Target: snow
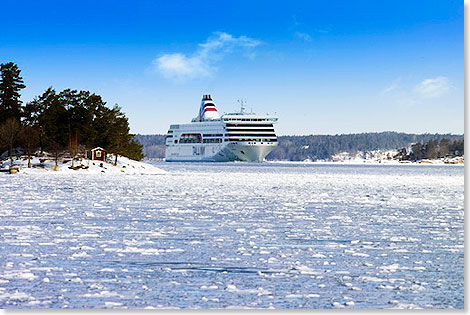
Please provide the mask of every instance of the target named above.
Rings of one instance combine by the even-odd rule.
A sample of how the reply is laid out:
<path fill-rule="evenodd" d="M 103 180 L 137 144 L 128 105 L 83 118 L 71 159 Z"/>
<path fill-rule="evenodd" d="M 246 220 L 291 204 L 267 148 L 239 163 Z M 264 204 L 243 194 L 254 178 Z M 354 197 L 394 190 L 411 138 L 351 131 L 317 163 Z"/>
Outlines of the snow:
<path fill-rule="evenodd" d="M 119 156 L 117 164 L 114 166 L 114 158 L 111 154 L 107 162 L 95 161 L 84 159 L 80 161 L 74 161 L 74 166 L 82 165 L 87 168 L 81 168 L 75 170 L 71 168 L 73 162 L 69 159 L 65 160 L 60 160 L 58 164 L 58 169 L 54 171 L 56 161 L 49 159 L 41 163 L 41 158 L 37 157 L 33 157 L 31 160 L 32 168 L 28 168 L 28 160 L 24 157 L 18 160 L 14 160 L 13 165 L 19 168 L 19 174 L 38 174 L 43 173 L 46 171 L 50 174 L 111 174 L 152 175 L 163 174 L 167 173 L 151 164 L 132 160 L 123 156 Z M 3 169 L 8 169 L 10 162 L 9 160 L 3 162 Z"/>
<path fill-rule="evenodd" d="M 265 163 L 280 164 L 297 164 L 330 165 L 371 165 L 410 166 L 459 166 L 464 167 L 464 161 L 462 157 L 454 157 L 456 158 L 445 159 L 425 160 L 425 162 L 416 161 L 401 161 L 394 159 L 372 159 L 356 158 L 341 160 L 329 161 L 331 160 L 321 160 L 313 161 L 309 160 L 299 161 L 285 161 L 273 160 L 265 161 Z"/>
<path fill-rule="evenodd" d="M 23 169 L 17 174 L 0 173 L 0 308 L 319 308 L 464 308 L 464 168 L 460 166 L 344 165 L 265 163 L 155 163 L 154 168 L 164 170 L 153 176 L 146 172 L 135 174 L 118 172 L 105 174 L 100 171 L 74 170 Z"/>

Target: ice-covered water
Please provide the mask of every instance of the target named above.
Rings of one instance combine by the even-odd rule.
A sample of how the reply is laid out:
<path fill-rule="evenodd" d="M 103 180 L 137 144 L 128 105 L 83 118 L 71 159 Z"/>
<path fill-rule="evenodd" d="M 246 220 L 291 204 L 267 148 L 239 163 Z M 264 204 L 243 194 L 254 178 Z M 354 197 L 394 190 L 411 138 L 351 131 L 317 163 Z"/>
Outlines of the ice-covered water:
<path fill-rule="evenodd" d="M 157 166 L 169 172 L 164 175 L 52 174 L 0 174 L 0 308 L 231 308 L 464 308 L 464 168 L 460 166 L 301 165 L 295 164 L 182 164 L 158 163 Z"/>

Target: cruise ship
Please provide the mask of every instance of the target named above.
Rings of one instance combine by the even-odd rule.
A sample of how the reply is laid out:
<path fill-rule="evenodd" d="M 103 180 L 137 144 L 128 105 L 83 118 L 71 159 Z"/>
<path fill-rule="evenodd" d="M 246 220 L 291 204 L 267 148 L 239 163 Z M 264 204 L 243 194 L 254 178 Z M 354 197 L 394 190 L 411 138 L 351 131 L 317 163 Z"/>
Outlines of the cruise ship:
<path fill-rule="evenodd" d="M 277 144 L 277 137 L 274 130 L 273 124 L 277 122 L 278 118 L 270 115 L 257 115 L 253 113 L 247 113 L 242 102 L 240 112 L 220 115 L 217 110 L 216 106 L 210 95 L 203 95 L 198 116 L 187 124 L 175 124 L 170 126 L 165 141 L 166 147 L 165 160 L 169 162 L 176 161 L 196 161 L 219 162 L 236 161 L 261 162 Z"/>

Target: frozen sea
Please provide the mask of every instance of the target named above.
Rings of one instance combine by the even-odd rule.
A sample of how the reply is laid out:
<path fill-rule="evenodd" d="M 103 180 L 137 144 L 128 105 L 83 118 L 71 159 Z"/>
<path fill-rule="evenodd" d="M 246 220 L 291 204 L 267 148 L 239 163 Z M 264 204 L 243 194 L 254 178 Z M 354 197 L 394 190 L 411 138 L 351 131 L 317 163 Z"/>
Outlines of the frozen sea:
<path fill-rule="evenodd" d="M 322 308 L 464 308 L 464 168 L 460 166 L 281 164 L 213 163 L 155 163 L 169 173 L 163 175 L 85 174 L 0 174 L 0 308 Z"/>

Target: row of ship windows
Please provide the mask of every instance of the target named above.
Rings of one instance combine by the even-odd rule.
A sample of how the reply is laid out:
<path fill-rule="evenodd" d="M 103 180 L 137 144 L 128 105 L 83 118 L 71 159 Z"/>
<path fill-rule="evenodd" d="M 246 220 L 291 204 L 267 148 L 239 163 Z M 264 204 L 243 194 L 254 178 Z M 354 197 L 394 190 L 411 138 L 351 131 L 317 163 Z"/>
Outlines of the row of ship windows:
<path fill-rule="evenodd" d="M 227 139 L 224 141 L 237 142 L 263 142 L 277 142 L 277 139 L 275 138 L 273 139 L 233 139 L 227 140 Z"/>
<path fill-rule="evenodd" d="M 273 131 L 273 124 L 226 124 L 227 130 L 248 130 L 246 131 L 255 130 L 264 130 L 267 128 L 271 128 Z M 265 127 L 262 129 L 240 129 L 240 127 L 251 127 L 249 128 L 256 127 Z M 168 129 L 168 134 L 172 134 L 174 132 L 171 128 L 169 131 Z"/>
<path fill-rule="evenodd" d="M 203 139 L 202 143 L 214 143 L 231 142 L 277 142 L 277 139 L 227 139 L 223 140 L 219 138 L 220 139 Z M 180 145 L 182 143 L 201 143 L 201 141 L 197 139 L 182 139 L 179 141 Z M 174 143 L 178 143 L 178 140 L 174 140 Z"/>
<path fill-rule="evenodd" d="M 260 118 L 224 118 L 224 121 L 235 121 L 233 120 L 242 121 L 267 121 L 266 119 Z"/>
<path fill-rule="evenodd" d="M 251 134 L 239 133 L 231 132 L 233 133 L 225 134 L 226 137 L 230 136 L 231 137 L 235 136 L 240 137 L 275 137 L 277 136 L 273 133 L 269 134 L 264 133 L 260 134 Z M 182 139 L 202 139 L 201 134 L 183 134 L 179 137 Z M 221 137 L 224 135 L 220 134 L 204 134 L 202 135 L 204 138 L 217 137 Z M 166 138 L 173 138 L 173 135 L 166 135 Z"/>
<path fill-rule="evenodd" d="M 236 133 L 232 133 L 228 135 L 230 136 L 247 137 L 275 137 L 276 135 L 274 133 L 270 134 L 250 134 Z"/>
<path fill-rule="evenodd" d="M 272 128 L 258 129 L 260 128 L 255 129 L 251 129 L 235 128 L 227 128 L 228 133 L 229 132 L 234 131 L 242 131 L 259 132 L 274 132 L 274 129 Z"/>
<path fill-rule="evenodd" d="M 231 133 L 229 134 L 203 134 L 203 137 L 219 137 L 233 135 L 240 135 L 239 132 L 262 132 L 264 133 L 269 132 L 273 132 L 274 134 L 274 129 L 228 129 L 230 130 L 226 130 Z M 172 133 L 174 133 L 171 131 L 166 135 L 168 139 L 169 138 L 173 137 Z M 187 134 L 184 134 L 181 136 L 185 136 Z"/>
<path fill-rule="evenodd" d="M 218 138 L 214 138 L 216 139 L 203 139 L 203 143 L 221 143 L 222 141 L 222 139 Z"/>
<path fill-rule="evenodd" d="M 227 121 L 264 121 L 268 122 L 269 121 L 274 121 L 271 119 L 264 119 L 254 118 L 250 119 L 242 118 L 225 118 L 222 120 Z"/>
<path fill-rule="evenodd" d="M 201 140 L 199 139 L 180 139 L 179 143 L 201 143 Z M 178 140 L 174 140 L 175 143 L 178 143 Z"/>
<path fill-rule="evenodd" d="M 203 134 L 203 137 L 221 137 L 224 135 L 220 134 Z"/>
<path fill-rule="evenodd" d="M 234 138 L 228 139 L 223 140 L 222 138 L 205 138 L 208 137 L 222 137 L 222 134 L 206 134 L 202 135 L 198 133 L 194 134 L 181 134 L 179 141 L 179 143 L 219 143 L 232 141 L 233 142 L 243 141 L 244 142 L 248 141 L 273 142 L 277 141 L 276 134 L 241 134 L 237 133 L 225 134 L 225 136 L 238 137 L 251 137 L 247 139 Z M 271 139 L 263 138 L 251 138 L 254 137 L 268 137 Z M 169 138 L 173 138 L 173 135 L 167 135 L 167 139 Z M 178 139 L 174 139 L 174 143 L 178 143 Z"/>
<path fill-rule="evenodd" d="M 203 137 L 221 137 L 224 135 L 222 134 L 203 134 Z M 196 136 L 196 135 L 193 135 L 183 134 L 180 136 L 184 138 L 187 137 L 191 137 Z M 166 136 L 167 138 L 171 138 L 174 136 L 171 134 L 167 134 Z M 200 138 L 200 134 L 197 134 L 197 136 L 199 136 Z M 228 134 L 225 134 L 225 136 L 228 136 Z"/>
<path fill-rule="evenodd" d="M 229 126 L 227 127 L 227 131 L 273 131 L 274 133 L 274 129 L 273 126 L 265 125 L 267 126 L 262 126 L 266 128 L 259 129 L 261 128 L 252 129 L 254 128 L 246 129 L 240 128 L 237 126 Z M 204 136 L 222 136 L 222 134 L 204 134 Z M 168 130 L 168 134 L 173 134 L 173 130 Z M 251 127 L 255 126 L 256 128 L 256 125 L 251 125 L 247 127 Z"/>
<path fill-rule="evenodd" d="M 272 123 L 266 124 L 242 124 L 232 123 L 228 123 L 227 122 L 226 127 L 269 127 L 273 128 L 273 124 Z"/>
<path fill-rule="evenodd" d="M 180 139 L 180 143 L 219 143 L 223 142 L 223 139 L 219 138 L 207 138 L 202 139 L 202 142 L 200 137 L 181 137 Z M 264 137 L 268 137 L 271 139 L 276 139 L 276 135 L 274 134 L 262 135 L 248 135 L 239 134 L 235 135 L 231 135 L 234 137 L 250 137 L 250 140 L 252 136 Z M 240 141 L 242 141 L 236 138 L 234 138 L 226 139 L 228 138 L 225 139 L 226 142 L 230 140 Z M 177 143 L 178 139 L 175 139 L 174 142 Z M 170 138 L 172 137 L 168 137 L 166 138 Z"/>
<path fill-rule="evenodd" d="M 244 126 L 244 125 L 237 123 L 231 123 L 229 122 L 236 121 L 247 121 L 264 122 L 264 124 L 248 124 L 245 126 L 273 126 L 272 124 L 273 120 L 275 123 L 276 119 L 261 119 L 255 118 L 251 119 L 239 118 L 226 118 L 222 120 L 227 122 L 226 124 L 227 126 L 234 125 Z M 170 127 L 169 134 L 174 129 L 180 129 L 180 125 L 170 125 Z M 215 124 L 211 124 L 213 125 L 208 125 L 211 126 L 219 126 Z"/>

